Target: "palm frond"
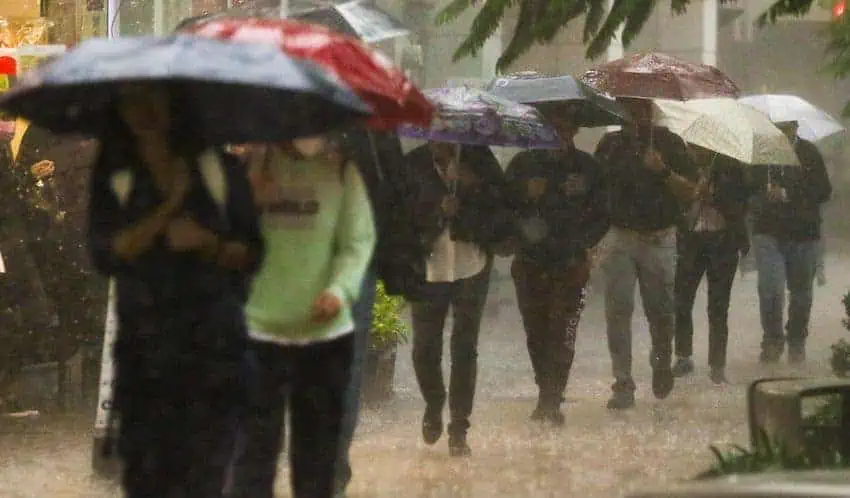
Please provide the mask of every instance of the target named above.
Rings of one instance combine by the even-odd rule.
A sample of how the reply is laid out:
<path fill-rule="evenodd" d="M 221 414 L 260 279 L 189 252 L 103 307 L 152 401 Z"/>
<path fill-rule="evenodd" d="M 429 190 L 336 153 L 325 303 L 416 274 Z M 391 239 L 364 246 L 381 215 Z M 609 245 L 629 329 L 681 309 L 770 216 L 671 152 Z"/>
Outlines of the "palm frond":
<path fill-rule="evenodd" d="M 781 17 L 785 17 L 792 16 L 801 17 L 807 14 L 814 3 L 814 0 L 777 0 L 762 14 L 756 20 L 757 25 L 762 26 L 775 23 Z"/>
<path fill-rule="evenodd" d="M 499 26 L 505 12 L 512 4 L 514 0 L 487 0 L 472 22 L 469 35 L 467 37 L 456 50 L 453 55 L 453 60 L 457 61 L 467 56 L 475 56 L 493 34 Z"/>
<path fill-rule="evenodd" d="M 620 27 L 628 17 L 633 6 L 633 0 L 615 0 L 601 27 L 588 45 L 585 56 L 589 59 L 594 59 L 603 54 L 607 49 Z"/>
<path fill-rule="evenodd" d="M 632 9 L 629 13 L 625 21 L 623 28 L 622 39 L 624 46 L 629 46 L 634 39 L 640 32 L 652 14 L 656 7 L 657 0 L 634 0 Z"/>
<path fill-rule="evenodd" d="M 534 0 L 522 0 L 519 5 L 518 20 L 511 39 L 498 60 L 496 67 L 497 71 L 502 71 L 508 67 L 514 62 L 526 51 L 530 48 L 534 41 L 533 29 L 534 19 L 532 15 L 535 7 Z"/>
<path fill-rule="evenodd" d="M 583 43 L 588 43 L 597 33 L 607 11 L 607 6 L 604 0 L 587 1 L 587 12 L 583 32 Z"/>
<path fill-rule="evenodd" d="M 476 1 L 474 0 L 453 0 L 440 11 L 435 18 L 436 25 L 442 25 L 455 20 L 464 12 L 469 8 L 475 5 Z"/>

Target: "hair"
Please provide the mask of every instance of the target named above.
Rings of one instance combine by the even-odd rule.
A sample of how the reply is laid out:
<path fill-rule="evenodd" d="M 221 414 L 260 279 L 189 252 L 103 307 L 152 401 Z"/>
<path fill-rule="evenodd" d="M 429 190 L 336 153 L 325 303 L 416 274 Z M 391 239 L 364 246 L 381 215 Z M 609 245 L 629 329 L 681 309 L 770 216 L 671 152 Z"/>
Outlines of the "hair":
<path fill-rule="evenodd" d="M 167 144 L 171 153 L 176 156 L 188 159 L 197 156 L 205 147 L 203 127 L 196 119 L 191 99 L 184 98 L 188 92 L 186 87 L 178 84 L 172 84 L 167 87 L 168 104 L 170 125 L 166 135 Z M 99 135 L 100 147 L 95 164 L 99 167 L 112 166 L 140 159 L 136 146 L 136 139 L 119 110 L 121 96 L 117 96 L 105 114 Z"/>

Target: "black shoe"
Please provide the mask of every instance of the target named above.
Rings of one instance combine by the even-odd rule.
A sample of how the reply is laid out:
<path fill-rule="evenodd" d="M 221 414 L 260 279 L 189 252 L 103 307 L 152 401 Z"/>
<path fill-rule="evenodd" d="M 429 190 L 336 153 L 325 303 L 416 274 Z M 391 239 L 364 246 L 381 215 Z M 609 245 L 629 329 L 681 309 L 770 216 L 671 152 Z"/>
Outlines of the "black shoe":
<path fill-rule="evenodd" d="M 654 394 L 657 399 L 666 399 L 672 391 L 675 383 L 672 369 L 668 367 L 658 367 L 653 368 L 652 379 L 652 389 Z"/>
<path fill-rule="evenodd" d="M 466 436 L 464 435 L 449 435 L 449 453 L 451 457 L 465 457 L 471 455 L 471 449 L 467 443 Z"/>
<path fill-rule="evenodd" d="M 435 444 L 440 438 L 443 431 L 443 427 L 441 409 L 427 407 L 422 422 L 422 434 L 423 440 L 426 444 L 431 445 Z"/>
<path fill-rule="evenodd" d="M 557 406 L 545 406 L 538 404 L 537 408 L 533 412 L 530 417 L 532 421 L 546 423 L 550 423 L 556 426 L 563 426 L 565 423 L 565 417 L 561 411 Z"/>
<path fill-rule="evenodd" d="M 711 367 L 710 379 L 714 384 L 718 385 L 729 384 L 725 374 L 725 369 L 722 367 Z"/>
<path fill-rule="evenodd" d="M 806 361 L 806 354 L 805 347 L 789 347 L 788 358 L 788 362 L 793 365 L 800 365 Z"/>
<path fill-rule="evenodd" d="M 635 405 L 635 398 L 634 393 L 635 387 L 633 383 L 629 382 L 625 383 L 621 382 L 617 382 L 612 386 L 613 394 L 606 407 L 610 410 L 623 410 L 633 408 Z"/>
<path fill-rule="evenodd" d="M 693 373 L 695 368 L 692 359 L 689 357 L 679 357 L 673 367 L 672 370 L 674 377 L 683 377 Z"/>

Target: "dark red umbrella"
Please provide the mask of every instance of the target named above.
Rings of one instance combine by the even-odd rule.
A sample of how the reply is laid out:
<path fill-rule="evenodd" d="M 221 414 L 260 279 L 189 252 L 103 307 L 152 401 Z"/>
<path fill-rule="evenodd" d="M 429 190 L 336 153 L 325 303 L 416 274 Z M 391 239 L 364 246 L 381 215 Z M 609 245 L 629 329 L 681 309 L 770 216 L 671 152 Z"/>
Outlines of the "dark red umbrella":
<path fill-rule="evenodd" d="M 663 53 L 638 53 L 591 68 L 582 75 L 581 81 L 596 90 L 619 98 L 658 98 L 680 100 L 717 97 L 727 97 L 736 98 L 740 96 L 740 90 L 730 78 L 713 66 L 686 61 Z"/>
<path fill-rule="evenodd" d="M 205 37 L 240 42 L 272 44 L 278 46 L 288 55 L 313 62 L 334 74 L 373 107 L 374 114 L 368 122 L 370 126 L 380 129 L 391 129 L 405 123 L 426 127 L 430 125 L 434 108 L 416 86 L 382 54 L 353 38 L 338 34 L 325 27 L 293 20 L 244 17 L 221 18 L 213 17 L 184 27 L 182 31 Z"/>

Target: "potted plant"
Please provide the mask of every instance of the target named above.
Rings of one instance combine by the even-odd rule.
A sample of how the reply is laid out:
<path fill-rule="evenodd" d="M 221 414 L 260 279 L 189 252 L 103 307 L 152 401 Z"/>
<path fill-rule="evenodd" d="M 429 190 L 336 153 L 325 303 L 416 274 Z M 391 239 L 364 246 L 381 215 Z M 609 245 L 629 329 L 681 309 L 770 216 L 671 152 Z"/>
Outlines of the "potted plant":
<path fill-rule="evenodd" d="M 847 340 L 841 339 L 835 344 L 831 346 L 832 353 L 830 363 L 834 374 L 839 377 L 847 377 L 850 373 L 850 344 Z M 844 295 L 842 300 L 845 310 L 845 317 L 842 321 L 843 325 L 846 329 L 850 330 L 850 292 Z"/>
<path fill-rule="evenodd" d="M 375 403 L 385 401 L 392 397 L 395 367 L 398 345 L 406 342 L 409 336 L 409 331 L 401 316 L 405 303 L 402 297 L 391 296 L 386 293 L 383 283 L 379 281 L 377 285 L 369 346 L 365 360 L 363 385 L 362 394 L 364 402 Z"/>

